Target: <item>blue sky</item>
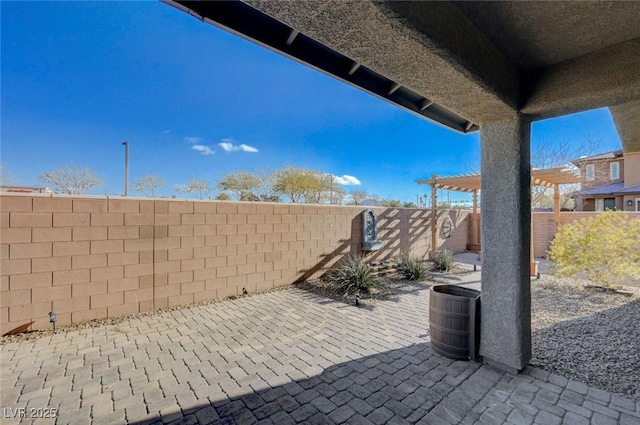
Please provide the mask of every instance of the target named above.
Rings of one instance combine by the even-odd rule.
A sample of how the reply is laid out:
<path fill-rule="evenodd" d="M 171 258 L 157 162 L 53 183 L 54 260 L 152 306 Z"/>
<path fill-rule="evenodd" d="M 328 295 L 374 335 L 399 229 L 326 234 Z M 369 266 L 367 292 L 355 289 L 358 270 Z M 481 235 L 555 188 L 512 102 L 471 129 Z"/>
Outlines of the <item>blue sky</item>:
<path fill-rule="evenodd" d="M 123 193 L 124 141 L 130 141 L 130 181 L 147 174 L 156 174 L 168 181 L 158 194 L 171 197 L 175 185 L 186 183 L 189 178 L 204 178 L 214 181 L 229 172 L 294 165 L 359 179 L 361 186 L 344 186 L 348 190 L 355 187 L 384 197 L 414 202 L 418 193 L 425 194 L 428 187 L 416 185 L 415 179 L 468 172 L 479 160 L 479 135 L 460 135 L 415 116 L 381 100 L 245 40 L 197 20 L 160 2 L 38 2 L 37 7 L 27 2 L 1 2 L 1 163 L 9 170 L 14 184 L 36 185 L 39 175 L 55 166 L 74 164 L 94 169 L 106 184 L 90 193 L 116 195 Z M 601 141 L 603 150 L 620 149 L 620 141 L 607 108 L 534 123 L 532 134 L 532 144 L 567 140 L 579 145 L 587 137 Z M 466 199 L 462 193 L 451 193 L 452 199 Z"/>

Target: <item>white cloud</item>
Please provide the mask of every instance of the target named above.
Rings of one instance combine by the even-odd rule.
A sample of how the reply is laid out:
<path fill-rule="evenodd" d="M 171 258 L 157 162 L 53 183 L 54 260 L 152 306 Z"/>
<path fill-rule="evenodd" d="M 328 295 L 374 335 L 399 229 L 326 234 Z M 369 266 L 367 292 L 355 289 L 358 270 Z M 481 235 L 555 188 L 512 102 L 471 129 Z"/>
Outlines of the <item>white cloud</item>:
<path fill-rule="evenodd" d="M 234 146 L 232 143 L 226 142 L 222 142 L 218 144 L 222 149 L 228 152 L 233 151 Z"/>
<path fill-rule="evenodd" d="M 242 151 L 251 153 L 255 153 L 259 152 L 257 148 L 245 144 L 241 144 L 240 146 L 239 144 L 239 149 Z"/>
<path fill-rule="evenodd" d="M 198 137 L 185 137 L 184 140 L 186 143 L 193 144 L 198 144 L 202 142 L 203 140 L 202 138 Z"/>
<path fill-rule="evenodd" d="M 225 139 L 218 144 L 221 148 L 227 152 L 240 151 L 251 153 L 256 153 L 260 151 L 256 148 L 245 144 L 235 145 L 233 144 L 231 139 Z"/>
<path fill-rule="evenodd" d="M 360 180 L 353 176 L 348 175 L 345 175 L 341 176 L 334 176 L 335 179 L 338 184 L 345 185 L 361 185 L 361 184 Z"/>
<path fill-rule="evenodd" d="M 195 150 L 199 152 L 204 155 L 211 155 L 215 153 L 210 147 L 203 145 L 196 144 L 196 145 L 191 146 L 191 149 Z"/>

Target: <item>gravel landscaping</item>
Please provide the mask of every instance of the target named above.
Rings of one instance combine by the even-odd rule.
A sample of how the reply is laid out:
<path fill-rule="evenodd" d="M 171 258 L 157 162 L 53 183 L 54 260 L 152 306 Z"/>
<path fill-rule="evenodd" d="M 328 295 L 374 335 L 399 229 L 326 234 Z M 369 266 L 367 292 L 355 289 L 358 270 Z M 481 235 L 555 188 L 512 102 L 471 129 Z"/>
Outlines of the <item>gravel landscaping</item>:
<path fill-rule="evenodd" d="M 530 364 L 540 368 L 601 389 L 640 400 L 640 290 L 632 285 L 624 288 L 634 293 L 632 297 L 602 293 L 585 287 L 585 281 L 543 275 L 540 280 L 532 280 L 532 307 L 533 357 Z"/>

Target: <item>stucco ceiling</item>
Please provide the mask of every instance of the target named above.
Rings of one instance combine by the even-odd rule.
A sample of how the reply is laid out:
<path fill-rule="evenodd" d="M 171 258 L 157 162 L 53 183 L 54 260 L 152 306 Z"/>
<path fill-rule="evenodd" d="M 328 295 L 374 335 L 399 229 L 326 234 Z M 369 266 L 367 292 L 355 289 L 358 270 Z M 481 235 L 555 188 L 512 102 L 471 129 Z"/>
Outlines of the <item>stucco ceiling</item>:
<path fill-rule="evenodd" d="M 610 107 L 610 110 L 612 115 L 620 137 L 623 143 L 624 152 L 640 152 L 640 101 L 637 101 Z"/>
<path fill-rule="evenodd" d="M 544 67 L 581 56 L 593 51 L 640 37 L 640 2 L 624 1 L 607 2 L 585 1 L 520 2 L 490 1 L 457 1 L 453 3 L 470 19 L 513 64 L 522 69 L 532 69 Z M 428 3 L 421 6 L 428 8 Z"/>
<path fill-rule="evenodd" d="M 480 124 L 525 114 L 535 120 L 601 107 L 633 103 L 640 100 L 640 2 L 526 2 L 520 1 L 472 2 L 360 1 L 328 0 L 283 1 L 275 0 L 246 0 L 242 2 L 199 2 L 164 0 L 205 21 L 224 28 L 302 62 L 418 114 L 461 132 L 475 131 Z M 636 133 L 625 128 L 640 120 L 640 114 L 633 119 L 616 120 L 626 150 L 637 142 L 626 140 Z M 640 113 L 635 107 L 624 114 Z"/>

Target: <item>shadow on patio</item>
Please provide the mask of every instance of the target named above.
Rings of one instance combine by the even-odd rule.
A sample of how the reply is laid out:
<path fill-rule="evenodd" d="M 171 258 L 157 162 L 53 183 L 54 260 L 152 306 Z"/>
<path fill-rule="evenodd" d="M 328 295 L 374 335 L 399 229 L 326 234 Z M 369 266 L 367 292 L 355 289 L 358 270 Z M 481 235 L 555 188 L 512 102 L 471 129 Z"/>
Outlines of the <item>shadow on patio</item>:
<path fill-rule="evenodd" d="M 433 353 L 428 342 L 365 357 L 331 366 L 318 375 L 305 379 L 292 380 L 269 388 L 257 383 L 255 391 L 227 398 L 222 395 L 222 390 L 214 380 L 209 384 L 210 402 L 180 411 L 174 410 L 160 411 L 162 416 L 134 422 L 138 424 L 166 423 L 241 424 L 264 423 L 286 424 L 305 423 L 315 424 L 352 423 L 417 423 L 431 412 L 459 421 L 468 415 L 478 419 L 483 411 L 476 404 L 502 376 L 499 372 L 481 370 L 478 363 L 453 361 Z M 473 394 L 464 394 L 458 390 L 461 384 L 473 376 Z M 251 381 L 251 370 L 249 374 L 245 381 Z M 437 423 L 433 416 L 429 423 Z M 295 369 L 290 367 L 293 377 Z M 267 419 L 271 422 L 260 422 Z"/>

